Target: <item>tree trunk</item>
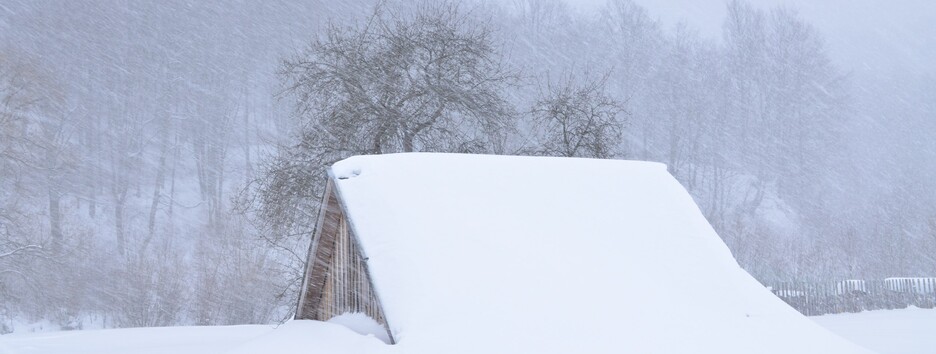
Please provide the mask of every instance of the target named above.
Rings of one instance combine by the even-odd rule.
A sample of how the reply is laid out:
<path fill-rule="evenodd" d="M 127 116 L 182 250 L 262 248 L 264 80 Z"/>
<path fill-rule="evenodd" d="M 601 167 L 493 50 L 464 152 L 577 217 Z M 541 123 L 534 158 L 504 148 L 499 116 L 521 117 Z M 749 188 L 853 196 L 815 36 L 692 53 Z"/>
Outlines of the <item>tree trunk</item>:
<path fill-rule="evenodd" d="M 250 135 L 251 131 L 249 122 L 250 104 L 248 92 L 245 84 L 244 103 L 245 106 L 243 118 L 244 140 L 243 150 L 244 148 L 245 170 L 245 180 L 252 180 L 253 168 L 251 160 L 251 151 L 250 153 L 251 146 L 250 141 L 251 143 Z"/>
<path fill-rule="evenodd" d="M 166 158 L 168 151 L 169 140 L 168 135 L 168 117 L 167 121 L 163 122 L 159 130 L 159 134 L 161 138 L 160 156 L 158 162 L 156 178 L 155 180 L 152 199 L 148 219 L 148 224 L 147 235 L 140 247 L 139 252 L 141 255 L 145 254 L 146 249 L 153 238 L 155 233 L 155 228 L 156 216 L 161 198 L 161 190 L 164 182 L 166 166 Z"/>
<path fill-rule="evenodd" d="M 117 240 L 117 246 L 119 255 L 125 255 L 126 243 L 124 232 L 123 214 L 124 214 L 124 198 L 117 197 L 115 201 L 115 224 Z"/>
<path fill-rule="evenodd" d="M 175 141 L 173 148 L 173 162 L 170 179 L 169 204 L 167 214 L 170 221 L 172 221 L 175 201 L 174 200 L 175 195 L 176 175 L 176 171 L 178 163 L 179 153 L 180 148 L 179 145 L 179 138 L 177 134 L 174 139 Z"/>
<path fill-rule="evenodd" d="M 51 184 L 49 192 L 49 209 L 50 231 L 52 243 L 51 247 L 54 254 L 58 254 L 62 250 L 63 236 L 61 226 L 61 210 L 60 206 L 61 196 L 57 186 Z"/>

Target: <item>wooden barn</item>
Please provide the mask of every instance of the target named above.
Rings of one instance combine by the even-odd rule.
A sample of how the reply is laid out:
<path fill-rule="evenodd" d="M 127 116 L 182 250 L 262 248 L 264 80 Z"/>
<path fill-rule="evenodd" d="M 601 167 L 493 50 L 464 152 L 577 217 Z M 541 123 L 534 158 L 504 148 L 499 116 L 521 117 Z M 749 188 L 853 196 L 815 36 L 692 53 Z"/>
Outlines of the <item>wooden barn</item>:
<path fill-rule="evenodd" d="M 362 335 L 352 337 L 377 352 L 414 353 L 679 353 L 700 352 L 739 353 L 867 353 L 823 329 L 791 308 L 741 269 L 686 190 L 660 163 L 566 158 L 417 153 L 350 157 L 331 166 L 324 198 L 309 251 L 295 319 L 326 321 Z"/>

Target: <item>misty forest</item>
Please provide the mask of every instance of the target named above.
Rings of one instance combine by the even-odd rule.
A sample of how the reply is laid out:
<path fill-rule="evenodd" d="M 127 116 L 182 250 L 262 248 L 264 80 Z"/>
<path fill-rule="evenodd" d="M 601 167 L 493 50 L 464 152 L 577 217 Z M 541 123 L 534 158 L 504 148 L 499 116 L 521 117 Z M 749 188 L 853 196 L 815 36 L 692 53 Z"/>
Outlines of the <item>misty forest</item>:
<path fill-rule="evenodd" d="M 727 0 L 718 35 L 703 34 L 690 19 L 670 25 L 635 0 L 611 0 L 586 10 L 555 0 L 412 2 L 355 0 L 278 2 L 254 1 L 12 1 L 0 2 L 0 334 L 13 330 L 13 323 L 45 322 L 66 329 L 277 322 L 292 316 L 329 164 L 353 155 L 417 152 L 558 156 L 659 161 L 685 186 L 740 264 L 761 283 L 934 276 L 936 256 L 936 72 L 858 72 L 831 58 L 829 40 L 795 8 Z"/>

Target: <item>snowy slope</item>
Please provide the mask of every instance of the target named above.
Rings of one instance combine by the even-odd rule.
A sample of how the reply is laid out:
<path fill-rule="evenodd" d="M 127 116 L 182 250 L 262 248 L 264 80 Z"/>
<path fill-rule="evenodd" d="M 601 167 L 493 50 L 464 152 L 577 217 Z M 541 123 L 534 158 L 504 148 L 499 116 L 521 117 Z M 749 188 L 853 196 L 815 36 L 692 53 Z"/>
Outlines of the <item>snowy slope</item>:
<path fill-rule="evenodd" d="M 685 353 L 692 352 L 733 353 L 861 353 L 865 351 L 823 329 L 785 305 L 739 267 L 683 187 L 660 164 L 628 161 L 437 154 L 399 154 L 355 157 L 334 164 L 333 172 L 369 261 L 370 270 L 400 352 L 411 353 L 562 353 L 585 352 Z"/>
<path fill-rule="evenodd" d="M 860 313 L 848 313 L 810 317 L 814 321 L 828 329 L 867 348 L 872 349 L 881 354 L 931 354 L 936 352 L 936 336 L 934 332 L 936 328 L 936 309 L 923 309 L 912 307 L 907 309 L 867 311 Z"/>

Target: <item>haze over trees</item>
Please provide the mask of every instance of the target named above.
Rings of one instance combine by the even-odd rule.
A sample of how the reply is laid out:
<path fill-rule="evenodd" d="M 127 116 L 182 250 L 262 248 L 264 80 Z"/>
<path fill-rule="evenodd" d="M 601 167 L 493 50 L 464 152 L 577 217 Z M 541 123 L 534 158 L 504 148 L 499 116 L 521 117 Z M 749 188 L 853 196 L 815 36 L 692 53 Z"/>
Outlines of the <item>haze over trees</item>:
<path fill-rule="evenodd" d="M 706 38 L 690 22 L 666 27 L 634 0 L 610 0 L 596 12 L 574 11 L 561 1 L 374 3 L 362 1 L 283 3 L 241 2 L 226 4 L 172 1 L 113 4 L 43 1 L 14 2 L 0 7 L 0 169 L 0 332 L 12 330 L 13 324 L 44 320 L 62 328 L 258 323 L 283 319 L 291 312 L 328 164 L 351 155 L 416 151 L 548 155 L 661 161 L 684 184 L 740 263 L 760 281 L 806 281 L 934 275 L 936 255 L 936 72 L 885 80 L 847 73 L 830 61 L 825 37 L 792 8 L 759 8 L 742 1 L 729 2 L 721 38 Z"/>

